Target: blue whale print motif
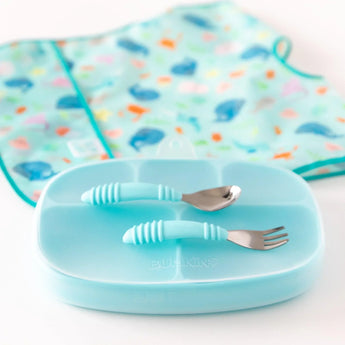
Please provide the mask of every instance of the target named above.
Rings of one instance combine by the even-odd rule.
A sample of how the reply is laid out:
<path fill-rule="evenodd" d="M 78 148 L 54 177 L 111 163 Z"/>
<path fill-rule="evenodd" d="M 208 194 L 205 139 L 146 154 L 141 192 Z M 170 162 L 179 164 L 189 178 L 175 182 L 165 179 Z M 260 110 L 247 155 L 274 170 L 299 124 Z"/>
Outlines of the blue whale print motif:
<path fill-rule="evenodd" d="M 217 115 L 216 121 L 219 122 L 226 122 L 231 120 L 237 115 L 238 115 L 241 109 L 245 103 L 245 99 L 232 99 L 219 104 L 215 109 L 216 117 Z"/>
<path fill-rule="evenodd" d="M 122 48 L 134 53 L 140 53 L 144 55 L 148 55 L 149 53 L 149 52 L 148 48 L 143 45 L 140 44 L 133 41 L 133 40 L 125 38 L 124 38 L 117 40 L 117 45 Z"/>
<path fill-rule="evenodd" d="M 143 101 L 149 101 L 154 100 L 160 97 L 160 94 L 156 91 L 152 89 L 147 89 L 141 88 L 137 83 L 129 88 L 129 93 L 138 100 Z"/>
<path fill-rule="evenodd" d="M 259 57 L 260 58 L 266 59 L 269 57 L 270 53 L 270 52 L 266 47 L 259 45 L 253 45 L 242 53 L 241 56 L 242 59 L 247 60 Z"/>
<path fill-rule="evenodd" d="M 61 98 L 57 101 L 56 108 L 59 109 L 77 109 L 82 108 L 82 106 L 78 97 L 77 96 L 69 95 Z"/>
<path fill-rule="evenodd" d="M 65 61 L 67 66 L 69 70 L 72 70 L 74 66 L 74 62 L 65 58 Z"/>
<path fill-rule="evenodd" d="M 23 77 L 24 78 L 15 78 L 7 80 L 5 83 L 6 86 L 12 88 L 19 88 L 22 92 L 26 92 L 27 91 L 34 86 L 33 82 L 27 78 Z"/>
<path fill-rule="evenodd" d="M 177 121 L 186 122 L 190 124 L 197 132 L 201 131 L 201 126 L 200 126 L 198 118 L 194 116 L 190 116 L 183 114 L 179 113 L 181 114 L 178 114 Z"/>
<path fill-rule="evenodd" d="M 233 144 L 238 148 L 248 152 L 249 153 L 254 153 L 260 150 L 265 150 L 269 149 L 269 146 L 265 143 L 260 143 L 252 145 L 245 144 L 235 140 L 233 140 Z"/>
<path fill-rule="evenodd" d="M 142 128 L 134 134 L 134 136 L 130 139 L 129 144 L 131 146 L 137 151 L 140 151 L 141 148 L 148 145 L 153 145 L 158 143 L 163 139 L 165 135 L 164 132 L 158 129 L 152 128 Z"/>
<path fill-rule="evenodd" d="M 50 178 L 55 175 L 57 174 L 55 173 L 54 173 L 52 168 L 50 164 L 43 161 L 34 161 L 30 162 L 24 162 L 16 165 L 13 169 L 15 172 L 25 177 L 29 180 L 32 181 L 41 180 L 45 180 Z"/>
<path fill-rule="evenodd" d="M 207 20 L 207 19 L 197 16 L 193 14 L 185 14 L 183 17 L 185 20 L 201 28 L 210 30 L 214 28 L 214 25 Z"/>
<path fill-rule="evenodd" d="M 297 128 L 295 132 L 299 134 L 310 133 L 308 134 L 320 135 L 331 139 L 343 137 L 343 135 L 339 135 L 335 133 L 328 127 L 319 123 L 315 122 L 311 122 L 303 124 Z"/>
<path fill-rule="evenodd" d="M 193 75 L 195 72 L 197 66 L 197 62 L 194 59 L 186 58 L 181 62 L 179 63 L 174 65 L 171 70 L 172 73 L 178 75 Z"/>

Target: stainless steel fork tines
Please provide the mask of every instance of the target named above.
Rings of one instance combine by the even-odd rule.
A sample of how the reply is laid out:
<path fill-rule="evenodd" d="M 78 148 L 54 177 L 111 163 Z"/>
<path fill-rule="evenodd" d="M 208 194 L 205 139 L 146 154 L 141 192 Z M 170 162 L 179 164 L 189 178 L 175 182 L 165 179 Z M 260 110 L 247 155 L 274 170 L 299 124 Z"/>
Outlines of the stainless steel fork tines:
<path fill-rule="evenodd" d="M 288 233 L 277 233 L 285 228 L 284 226 L 280 226 L 272 229 L 262 231 L 244 230 L 232 230 L 228 231 L 228 236 L 227 240 L 247 248 L 259 250 L 267 250 L 279 247 L 287 243 L 289 241 L 288 237 L 287 239 Z"/>

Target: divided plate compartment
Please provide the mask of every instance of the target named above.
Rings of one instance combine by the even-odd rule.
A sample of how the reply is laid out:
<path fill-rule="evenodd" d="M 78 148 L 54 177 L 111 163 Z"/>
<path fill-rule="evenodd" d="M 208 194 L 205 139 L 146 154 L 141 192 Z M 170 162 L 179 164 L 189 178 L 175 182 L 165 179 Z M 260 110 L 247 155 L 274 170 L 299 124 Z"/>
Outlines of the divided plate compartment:
<path fill-rule="evenodd" d="M 51 181 L 42 194 L 35 213 L 37 236 L 37 250 L 43 280 L 58 298 L 67 303 L 89 308 L 111 311 L 159 314 L 203 313 L 242 309 L 266 305 L 286 300 L 306 291 L 312 284 L 318 272 L 322 255 L 323 237 L 318 209 L 306 182 L 290 171 L 248 163 L 232 163 L 215 160 L 153 160 L 115 160 L 74 168 L 59 175 Z M 244 248 L 229 242 L 208 241 L 196 239 L 168 241 L 162 243 L 137 246 L 122 244 L 122 237 L 126 230 L 134 225 L 159 219 L 166 220 L 188 220 L 213 223 L 228 229 L 245 229 L 262 230 L 284 225 L 290 240 L 286 245 L 270 251 L 257 251 Z M 93 186 L 113 182 L 146 182 L 170 186 L 184 193 L 191 193 L 202 189 L 235 184 L 242 188 L 241 197 L 233 206 L 214 212 L 201 211 L 185 203 L 150 201 L 127 202 L 116 205 L 96 206 L 84 204 L 80 201 L 81 194 Z"/>

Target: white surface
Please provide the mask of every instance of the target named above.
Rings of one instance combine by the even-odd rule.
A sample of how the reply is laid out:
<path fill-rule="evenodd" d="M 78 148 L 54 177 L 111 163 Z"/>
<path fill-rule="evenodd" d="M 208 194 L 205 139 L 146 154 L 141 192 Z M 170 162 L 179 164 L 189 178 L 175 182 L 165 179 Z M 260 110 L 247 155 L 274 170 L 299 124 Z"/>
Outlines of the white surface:
<path fill-rule="evenodd" d="M 257 345 L 310 344 L 345 344 L 345 195 L 344 191 L 345 177 L 341 177 L 312 182 L 311 186 L 319 204 L 323 215 L 326 238 L 326 247 L 323 273 L 314 288 L 306 294 L 287 302 L 269 307 L 237 312 L 199 316 L 160 317 L 114 314 L 85 310 L 61 304 L 42 295 L 35 279 L 30 276 L 32 223 L 33 209 L 18 198 L 0 173 L 0 345 L 47 344 L 51 345 L 174 344 L 253 344 Z M 345 74 L 344 70 L 345 52 L 345 23 L 344 19 L 345 5 L 344 1 L 298 0 L 281 1 L 269 0 L 240 0 L 236 2 L 252 14 L 262 19 L 293 40 L 294 44 L 291 60 L 296 66 L 309 72 L 325 75 L 344 97 L 345 95 Z M 34 0 L 27 1 L 15 0 L 0 0 L 0 43 L 15 39 L 45 37 L 49 38 L 80 35 L 105 31 L 132 21 L 152 17 L 179 1 L 141 0 L 58 0 L 54 1 Z"/>

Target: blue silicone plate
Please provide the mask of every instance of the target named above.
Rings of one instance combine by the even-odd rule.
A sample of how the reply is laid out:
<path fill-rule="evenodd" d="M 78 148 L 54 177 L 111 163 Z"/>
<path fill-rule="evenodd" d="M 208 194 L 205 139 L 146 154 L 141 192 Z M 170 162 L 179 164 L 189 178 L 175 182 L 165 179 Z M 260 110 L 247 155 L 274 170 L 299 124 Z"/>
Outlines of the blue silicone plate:
<path fill-rule="evenodd" d="M 231 163 L 213 160 L 113 160 L 102 163 L 78 167 L 60 174 L 49 183 L 42 195 L 36 210 L 37 248 L 42 276 L 49 289 L 65 303 L 102 310 L 135 313 L 168 314 L 202 313 L 235 310 L 262 306 L 286 300 L 304 292 L 311 286 L 319 270 L 322 255 L 323 237 L 318 209 L 307 184 L 300 177 L 289 171 L 260 165 L 245 163 Z M 207 241 L 195 239 L 168 241 L 160 244 L 135 246 L 122 243 L 122 237 L 125 231 L 133 225 L 158 219 L 167 220 L 189 220 L 213 223 L 228 229 L 266 229 L 282 225 L 286 227 L 290 240 L 286 245 L 270 251 L 256 251 L 237 246 L 229 242 Z M 222 185 L 235 184 L 242 188 L 242 195 L 235 204 L 225 209 L 214 212 L 200 211 L 185 203 L 150 201 L 130 202 L 99 207 L 83 204 L 80 200 L 81 193 L 95 185 L 111 182 L 147 182 L 167 185 L 186 193 Z"/>

